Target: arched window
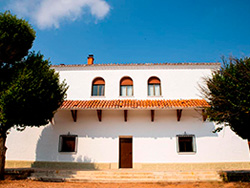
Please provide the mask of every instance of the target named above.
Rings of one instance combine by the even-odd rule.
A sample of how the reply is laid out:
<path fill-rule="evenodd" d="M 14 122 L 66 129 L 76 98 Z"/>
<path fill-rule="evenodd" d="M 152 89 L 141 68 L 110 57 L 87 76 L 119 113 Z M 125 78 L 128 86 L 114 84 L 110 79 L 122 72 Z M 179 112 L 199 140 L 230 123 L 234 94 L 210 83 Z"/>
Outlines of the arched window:
<path fill-rule="evenodd" d="M 120 81 L 120 96 L 133 96 L 133 80 L 129 77 L 123 77 Z"/>
<path fill-rule="evenodd" d="M 150 77 L 148 80 L 148 96 L 161 96 L 161 86 L 160 79 L 156 77 Z"/>
<path fill-rule="evenodd" d="M 92 96 L 104 96 L 105 86 L 105 82 L 103 78 L 99 77 L 97 78 L 95 78 L 92 83 Z"/>

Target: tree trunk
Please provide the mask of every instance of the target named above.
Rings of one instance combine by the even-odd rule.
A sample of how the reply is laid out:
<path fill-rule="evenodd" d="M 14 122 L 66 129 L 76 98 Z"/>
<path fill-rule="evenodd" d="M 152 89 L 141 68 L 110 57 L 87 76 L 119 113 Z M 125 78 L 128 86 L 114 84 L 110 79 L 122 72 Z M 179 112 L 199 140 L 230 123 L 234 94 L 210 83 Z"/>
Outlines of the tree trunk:
<path fill-rule="evenodd" d="M 0 135 L 0 180 L 4 180 L 4 173 L 5 161 L 5 157 L 6 151 L 7 149 L 5 145 L 6 139 L 6 135 L 7 134 L 3 133 L 1 134 Z"/>

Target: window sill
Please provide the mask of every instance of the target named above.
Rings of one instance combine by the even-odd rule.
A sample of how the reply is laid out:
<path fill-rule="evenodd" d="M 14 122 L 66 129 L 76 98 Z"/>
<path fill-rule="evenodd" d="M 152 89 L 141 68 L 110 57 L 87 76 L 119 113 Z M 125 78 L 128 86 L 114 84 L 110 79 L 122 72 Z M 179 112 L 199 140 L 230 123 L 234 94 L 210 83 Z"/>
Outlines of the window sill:
<path fill-rule="evenodd" d="M 59 151 L 59 153 L 64 155 L 69 154 L 70 155 L 78 153 L 76 151 L 74 152 L 63 152 Z"/>
<path fill-rule="evenodd" d="M 146 97 L 153 98 L 163 98 L 162 94 L 161 96 L 148 96 Z"/>
<path fill-rule="evenodd" d="M 195 155 L 197 153 L 195 152 L 176 152 L 180 155 Z"/>
<path fill-rule="evenodd" d="M 120 96 L 117 98 L 136 98 L 133 96 Z"/>

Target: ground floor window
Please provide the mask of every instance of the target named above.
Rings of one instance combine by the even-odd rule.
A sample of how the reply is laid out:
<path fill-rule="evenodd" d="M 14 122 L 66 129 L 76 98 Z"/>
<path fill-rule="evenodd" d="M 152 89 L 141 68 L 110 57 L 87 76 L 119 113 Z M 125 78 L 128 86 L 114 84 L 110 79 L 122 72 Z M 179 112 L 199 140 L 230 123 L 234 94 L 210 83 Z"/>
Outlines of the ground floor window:
<path fill-rule="evenodd" d="M 180 153 L 185 152 L 183 153 L 192 152 L 196 152 L 195 147 L 195 136 L 193 135 L 189 135 L 186 134 L 182 135 L 177 135 L 177 151 Z"/>
<path fill-rule="evenodd" d="M 59 152 L 76 152 L 77 139 L 77 135 L 60 135 L 59 140 Z"/>

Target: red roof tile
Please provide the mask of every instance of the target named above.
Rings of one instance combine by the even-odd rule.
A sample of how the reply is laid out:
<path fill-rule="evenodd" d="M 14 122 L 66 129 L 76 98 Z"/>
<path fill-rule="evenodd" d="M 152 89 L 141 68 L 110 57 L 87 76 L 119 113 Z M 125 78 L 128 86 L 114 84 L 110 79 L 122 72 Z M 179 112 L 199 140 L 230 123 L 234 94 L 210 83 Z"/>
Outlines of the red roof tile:
<path fill-rule="evenodd" d="M 181 108 L 200 108 L 209 107 L 209 104 L 203 99 L 199 99 L 177 100 L 134 100 L 126 99 L 122 100 L 121 99 L 117 100 L 65 100 L 61 106 L 61 109 L 160 109 Z"/>

